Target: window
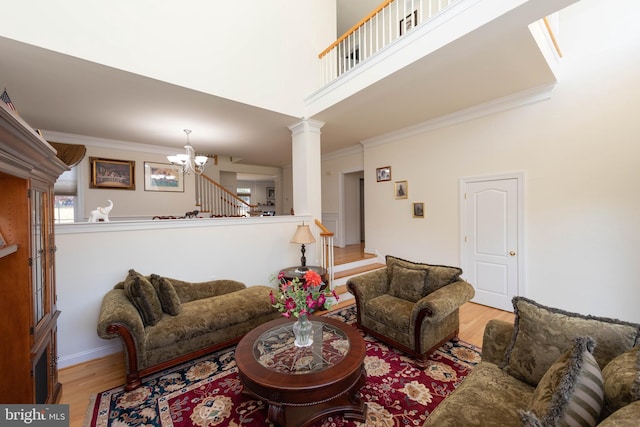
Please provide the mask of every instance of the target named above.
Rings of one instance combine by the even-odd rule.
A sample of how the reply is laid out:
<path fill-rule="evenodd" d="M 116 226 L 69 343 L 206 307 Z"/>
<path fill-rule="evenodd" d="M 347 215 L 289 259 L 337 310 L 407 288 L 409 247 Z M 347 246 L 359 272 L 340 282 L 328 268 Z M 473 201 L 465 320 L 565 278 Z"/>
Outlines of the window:
<path fill-rule="evenodd" d="M 68 171 L 66 171 L 59 177 L 54 186 L 54 220 L 56 224 L 69 223 L 75 222 L 76 214 L 76 209 L 78 202 L 77 167 L 73 167 Z"/>
<path fill-rule="evenodd" d="M 237 196 L 246 203 L 249 204 L 251 203 L 251 188 L 242 187 L 238 187 L 236 193 Z"/>

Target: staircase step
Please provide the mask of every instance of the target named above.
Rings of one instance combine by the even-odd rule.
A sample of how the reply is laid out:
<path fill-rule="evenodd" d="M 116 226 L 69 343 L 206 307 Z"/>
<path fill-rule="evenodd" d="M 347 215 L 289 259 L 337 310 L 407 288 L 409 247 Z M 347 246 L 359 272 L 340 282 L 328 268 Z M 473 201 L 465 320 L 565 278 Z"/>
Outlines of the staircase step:
<path fill-rule="evenodd" d="M 334 273 L 334 280 L 350 276 L 356 275 L 375 270 L 386 267 L 386 265 L 381 263 L 373 263 L 354 268 L 340 271 Z"/>
<path fill-rule="evenodd" d="M 340 256 L 341 260 L 339 261 L 336 260 L 335 265 L 339 265 L 348 264 L 357 261 L 369 259 L 378 257 L 374 254 L 366 253 L 355 253 L 349 256 Z"/>
<path fill-rule="evenodd" d="M 347 284 L 343 285 L 336 286 L 334 290 L 335 290 L 336 294 L 340 296 L 340 295 L 348 293 L 347 286 L 345 285 Z"/>

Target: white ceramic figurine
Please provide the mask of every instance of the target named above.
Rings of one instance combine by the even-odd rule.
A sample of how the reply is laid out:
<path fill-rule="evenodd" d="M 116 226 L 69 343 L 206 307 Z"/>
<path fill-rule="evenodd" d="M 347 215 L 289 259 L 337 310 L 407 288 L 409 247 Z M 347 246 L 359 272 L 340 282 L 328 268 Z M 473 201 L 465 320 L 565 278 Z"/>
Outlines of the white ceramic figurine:
<path fill-rule="evenodd" d="M 109 222 L 109 218 L 108 216 L 110 212 L 113 207 L 113 202 L 110 200 L 108 200 L 110 206 L 104 207 L 99 207 L 91 211 L 89 217 L 88 222 L 101 222 L 99 221 Z"/>

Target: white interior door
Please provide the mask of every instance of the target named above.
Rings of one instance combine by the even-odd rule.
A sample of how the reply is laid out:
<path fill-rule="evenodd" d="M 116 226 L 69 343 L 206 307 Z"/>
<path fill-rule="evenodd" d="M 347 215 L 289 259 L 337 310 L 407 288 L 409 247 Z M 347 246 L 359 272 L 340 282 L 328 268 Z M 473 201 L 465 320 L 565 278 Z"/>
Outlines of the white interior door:
<path fill-rule="evenodd" d="M 519 294 L 519 220 L 519 187 L 517 177 L 507 179 L 470 180 L 463 183 L 464 211 L 463 230 L 464 242 L 463 267 L 465 279 L 474 286 L 476 292 L 473 302 L 509 311 L 514 310 L 510 299 Z"/>

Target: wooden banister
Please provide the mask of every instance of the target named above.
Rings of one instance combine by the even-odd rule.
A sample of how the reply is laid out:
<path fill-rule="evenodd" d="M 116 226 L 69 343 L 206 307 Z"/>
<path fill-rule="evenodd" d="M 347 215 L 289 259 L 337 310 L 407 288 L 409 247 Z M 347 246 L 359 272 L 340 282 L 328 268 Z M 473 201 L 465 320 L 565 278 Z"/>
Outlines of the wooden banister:
<path fill-rule="evenodd" d="M 331 237 L 334 236 L 334 233 L 330 231 L 322 224 L 320 220 L 316 219 L 315 220 L 315 224 L 318 226 L 321 231 L 320 235 L 323 236 Z"/>
<path fill-rule="evenodd" d="M 543 19 L 546 28 L 550 36 L 552 42 L 560 58 L 564 57 L 563 56 L 563 55 L 553 31 L 551 28 L 550 24 L 546 15 Z"/>
<path fill-rule="evenodd" d="M 328 282 L 330 289 L 333 289 L 334 275 L 334 265 L 333 242 L 334 233 L 328 230 L 320 220 L 315 219 L 315 224 L 319 229 L 322 242 L 322 265 L 327 271 Z"/>
<path fill-rule="evenodd" d="M 359 28 L 370 20 L 375 16 L 383 9 L 393 1 L 396 0 L 384 0 L 382 3 L 347 31 L 344 34 L 318 55 L 320 59 L 324 56 L 340 43 L 348 37 L 353 33 Z"/>
<path fill-rule="evenodd" d="M 250 208 L 254 208 L 258 206 L 256 205 L 252 205 L 246 202 L 240 198 L 235 194 L 231 192 L 227 189 L 214 180 L 207 176 L 203 174 L 204 175 L 201 175 L 204 179 L 220 189 L 224 192 L 230 197 L 236 201 L 240 204 L 244 205 Z"/>

